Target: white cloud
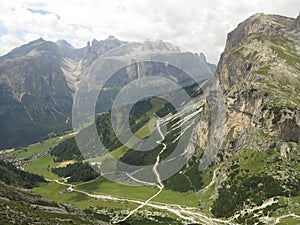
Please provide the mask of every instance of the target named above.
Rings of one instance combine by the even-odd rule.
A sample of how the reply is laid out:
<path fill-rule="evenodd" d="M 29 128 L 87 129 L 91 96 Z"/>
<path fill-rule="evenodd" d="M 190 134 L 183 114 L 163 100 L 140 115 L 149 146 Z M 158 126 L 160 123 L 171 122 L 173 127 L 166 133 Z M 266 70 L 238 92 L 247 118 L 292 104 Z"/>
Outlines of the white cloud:
<path fill-rule="evenodd" d="M 0 23 L 6 28 L 7 33 L 0 37 L 1 54 L 5 53 L 15 47 L 39 37 L 43 37 L 49 40 L 65 39 L 78 47 L 84 46 L 89 39 L 105 39 L 108 35 L 113 35 L 120 39 L 138 41 L 142 41 L 146 39 L 161 39 L 169 41 L 195 52 L 204 52 L 209 60 L 216 63 L 225 44 L 226 34 L 237 26 L 237 24 L 256 12 L 273 13 L 295 17 L 298 13 L 297 4 L 299 0 L 264 0 L 252 0 L 231 1 L 219 0 L 205 0 L 201 1 L 193 0 L 114 0 L 110 1 L 88 0 L 73 0 L 57 1 L 27 0 L 22 3 L 18 0 L 2 1 L 0 8 Z M 42 10 L 50 13 L 39 13 L 27 10 Z"/>
<path fill-rule="evenodd" d="M 0 47 L 1 45 L 0 51 L 0 55 L 2 55 L 12 50 L 12 47 L 16 47 L 21 45 L 24 44 L 24 41 L 21 40 L 14 35 L 10 34 L 7 34 L 0 36 Z"/>

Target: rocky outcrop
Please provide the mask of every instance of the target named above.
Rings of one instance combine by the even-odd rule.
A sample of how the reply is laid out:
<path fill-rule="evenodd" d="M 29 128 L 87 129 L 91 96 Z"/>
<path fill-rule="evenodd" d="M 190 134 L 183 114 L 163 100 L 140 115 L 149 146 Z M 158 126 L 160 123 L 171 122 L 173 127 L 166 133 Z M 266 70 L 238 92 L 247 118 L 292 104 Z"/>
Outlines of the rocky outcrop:
<path fill-rule="evenodd" d="M 81 48 L 78 49 L 72 46 L 71 44 L 64 40 L 60 40 L 54 43 L 57 45 L 57 46 L 59 54 L 65 58 L 67 58 L 73 60 L 77 62 L 81 60 L 83 58 L 85 51 L 85 47 Z"/>
<path fill-rule="evenodd" d="M 235 151 L 244 148 L 248 145 L 247 136 L 255 134 L 259 129 L 263 129 L 266 133 L 279 142 L 291 141 L 298 142 L 300 137 L 299 110 L 299 97 L 298 92 L 300 87 L 299 64 L 299 53 L 298 49 L 300 46 L 293 38 L 287 36 L 290 32 L 297 33 L 294 29 L 298 22 L 299 18 L 295 19 L 274 15 L 256 14 L 242 23 L 233 31 L 229 33 L 225 50 L 221 57 L 216 74 L 223 92 L 228 111 L 227 121 L 224 128 L 227 134 L 223 142 L 222 149 L 230 149 L 235 148 Z"/>
<path fill-rule="evenodd" d="M 268 15 L 261 13 L 259 13 L 252 16 L 244 22 L 240 23 L 236 29 L 228 34 L 226 43 L 225 52 L 229 51 L 240 43 L 251 34 L 260 34 L 269 35 L 284 36 L 285 32 L 294 28 L 295 23 L 295 19 L 282 16 L 278 15 Z"/>
<path fill-rule="evenodd" d="M 218 165 L 213 177 L 214 182 L 216 186 L 211 211 L 216 217 L 229 217 L 239 224 L 271 224 L 282 220 L 273 215 L 279 211 L 276 205 L 283 207 L 281 203 L 272 203 L 272 208 L 265 207 L 263 202 L 272 201 L 272 197 L 279 196 L 289 202 L 291 196 L 299 196 L 299 171 L 298 167 L 300 147 L 300 98 L 299 94 L 300 88 L 300 44 L 299 17 L 296 19 L 273 15 L 257 14 L 239 24 L 237 28 L 228 34 L 226 45 L 217 68 L 216 76 L 219 88 L 222 93 L 226 109 L 225 121 L 218 129 L 223 132 L 219 152 L 208 162 L 212 165 Z M 211 124 L 202 120 L 203 129 L 199 129 L 199 138 L 206 141 L 200 143 L 205 152 L 210 150 L 210 136 L 217 131 Z M 204 112 L 204 118 L 210 122 L 212 110 L 208 103 Z M 295 205 L 289 205 L 288 211 L 283 213 L 297 212 L 299 203 Z M 255 209 L 262 207 L 260 211 Z"/>
<path fill-rule="evenodd" d="M 300 12 L 298 16 L 296 19 L 295 23 L 295 27 L 298 29 L 300 29 Z"/>

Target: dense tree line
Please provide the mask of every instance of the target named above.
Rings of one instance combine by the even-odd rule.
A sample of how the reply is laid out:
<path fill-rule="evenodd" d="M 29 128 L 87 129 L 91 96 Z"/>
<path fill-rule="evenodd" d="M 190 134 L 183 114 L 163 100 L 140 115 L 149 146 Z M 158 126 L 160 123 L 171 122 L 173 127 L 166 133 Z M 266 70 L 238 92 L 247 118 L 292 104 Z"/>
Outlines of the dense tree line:
<path fill-rule="evenodd" d="M 39 185 L 37 184 L 40 182 L 45 182 L 44 178 L 42 176 L 26 172 L 15 167 L 12 163 L 6 162 L 0 160 L 0 180 L 8 185 L 9 185 L 26 188 L 32 188 Z"/>
<path fill-rule="evenodd" d="M 170 103 L 168 102 L 166 102 L 161 109 L 159 109 L 156 113 L 157 116 L 162 117 L 163 117 L 170 113 L 175 113 L 176 111 L 175 107 Z"/>
<path fill-rule="evenodd" d="M 76 163 L 67 165 L 66 167 L 62 167 L 54 168 L 53 167 L 52 172 L 56 174 L 60 177 L 64 177 L 65 178 L 70 177 L 69 180 L 71 182 L 84 182 L 92 180 L 98 177 L 99 175 L 99 173 L 94 170 L 88 163 L 82 162 L 78 162 Z"/>
<path fill-rule="evenodd" d="M 199 191 L 203 186 L 202 172 L 199 171 L 199 167 L 198 164 L 195 164 L 193 167 L 189 168 L 184 172 L 185 176 L 187 176 L 191 184 L 191 189 L 192 187 L 195 191 Z"/>
<path fill-rule="evenodd" d="M 105 112 L 107 113 L 103 113 L 96 118 L 96 126 L 98 134 L 104 146 L 109 150 L 113 150 L 121 146 L 122 144 L 117 138 L 112 127 L 111 120 L 111 116 L 110 112 Z M 68 160 L 72 160 L 74 159 L 78 161 L 82 160 L 83 158 L 82 154 L 76 142 L 75 137 L 73 137 L 63 141 L 60 143 L 50 151 L 50 155 L 55 156 L 55 162 L 60 162 Z M 87 127 L 79 132 L 77 135 L 80 140 L 84 141 L 84 146 L 90 146 L 90 152 L 85 153 L 88 155 L 91 154 L 93 155 L 98 149 L 94 149 L 93 143 L 89 143 L 89 137 L 93 131 L 92 127 Z"/>
<path fill-rule="evenodd" d="M 171 190 L 181 192 L 186 192 L 191 190 L 196 191 L 200 190 L 202 188 L 203 182 L 202 178 L 202 174 L 199 170 L 197 165 L 193 166 L 194 167 L 184 169 L 184 173 L 178 173 L 174 175 L 168 179 L 164 181 L 165 188 Z"/>
<path fill-rule="evenodd" d="M 121 146 L 122 144 L 118 139 L 115 134 L 114 130 L 112 126 L 111 119 L 111 112 L 106 112 L 108 113 L 103 113 L 97 118 L 96 125 L 97 131 L 102 143 L 105 147 L 107 150 L 111 151 Z"/>
<path fill-rule="evenodd" d="M 82 159 L 82 156 L 80 151 L 77 145 L 74 137 L 62 141 L 61 143 L 60 143 L 50 151 L 50 155 L 55 156 L 55 160 L 56 162 L 60 162 L 68 160 L 77 159 L 79 160 Z"/>
<path fill-rule="evenodd" d="M 182 192 L 186 192 L 193 189 L 188 179 L 184 174 L 178 174 L 180 173 L 176 174 L 170 178 L 164 181 L 164 185 L 166 189 L 169 189 L 175 191 Z"/>
<path fill-rule="evenodd" d="M 151 98 L 147 98 L 147 99 L 140 101 L 135 104 L 134 105 L 131 110 L 130 115 L 134 120 L 141 117 L 141 116 L 145 115 L 146 112 L 152 109 L 153 105 L 151 103 Z"/>
<path fill-rule="evenodd" d="M 155 163 L 157 155 L 158 155 L 162 148 L 161 146 L 157 146 L 155 149 L 148 151 L 139 151 L 131 149 L 127 150 L 127 152 L 121 157 L 120 161 L 130 165 L 141 166 L 152 165 Z M 118 164 L 118 167 L 120 170 L 121 171 L 126 168 L 121 168 L 121 165 L 123 164 Z"/>

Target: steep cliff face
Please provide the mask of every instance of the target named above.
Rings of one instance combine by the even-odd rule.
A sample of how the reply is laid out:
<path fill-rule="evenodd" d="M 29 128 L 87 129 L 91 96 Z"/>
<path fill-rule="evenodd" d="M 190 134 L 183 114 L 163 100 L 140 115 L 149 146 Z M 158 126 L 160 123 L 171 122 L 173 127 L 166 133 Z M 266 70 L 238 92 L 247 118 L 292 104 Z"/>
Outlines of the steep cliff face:
<path fill-rule="evenodd" d="M 228 148 L 237 140 L 235 144 L 237 149 L 247 145 L 246 136 L 253 131 L 262 130 L 274 141 L 283 142 L 299 142 L 300 134 L 299 112 L 300 98 L 299 94 L 300 88 L 299 42 L 296 37 L 300 36 L 299 30 L 295 29 L 298 20 L 274 15 L 256 14 L 241 24 L 232 32 L 228 36 L 227 44 L 218 66 L 217 76 L 227 104 L 228 114 L 226 126 L 227 136 L 224 142 L 223 148 Z M 267 141 L 262 149 L 266 149 L 268 144 L 275 144 Z"/>
<path fill-rule="evenodd" d="M 299 190 L 300 178 L 299 164 L 300 158 L 300 63 L 300 41 L 299 22 L 300 16 L 296 19 L 274 15 L 256 14 L 240 24 L 235 30 L 228 34 L 226 46 L 219 63 L 216 74 L 223 95 L 227 110 L 226 122 L 221 126 L 225 135 L 222 140 L 222 144 L 219 152 L 213 163 L 219 164 L 218 173 L 215 178 L 216 190 L 215 200 L 212 206 L 212 213 L 218 217 L 231 217 L 239 223 L 253 224 L 257 223 L 268 224 L 279 221 L 285 217 L 276 220 L 274 212 L 281 212 L 281 215 L 297 212 L 297 198 L 300 194 Z M 280 210 L 286 204 L 286 210 Z M 291 216 L 293 220 L 298 221 L 295 217 Z M 199 134 L 206 136 L 203 131 Z M 266 207 L 269 203 L 273 207 Z"/>

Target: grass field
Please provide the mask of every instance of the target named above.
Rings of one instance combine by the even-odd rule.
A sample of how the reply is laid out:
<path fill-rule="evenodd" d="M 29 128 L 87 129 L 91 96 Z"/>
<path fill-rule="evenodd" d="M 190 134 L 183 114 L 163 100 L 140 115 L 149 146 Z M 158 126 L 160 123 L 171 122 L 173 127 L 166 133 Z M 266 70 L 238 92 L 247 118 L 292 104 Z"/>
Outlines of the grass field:
<path fill-rule="evenodd" d="M 76 187 L 78 189 L 86 191 L 91 193 L 116 196 L 122 198 L 145 200 L 154 195 L 158 190 L 157 188 L 148 186 L 131 186 L 110 181 L 102 177 L 100 177 L 94 181 L 87 184 L 83 184 Z M 157 202 L 173 204 L 181 204 L 187 206 L 192 206 L 196 207 L 198 205 L 199 197 L 196 193 L 191 191 L 185 193 L 181 193 L 168 190 L 163 190 L 160 195 L 159 195 L 152 201 Z"/>
<path fill-rule="evenodd" d="M 85 209 L 91 207 L 103 208 L 107 209 L 118 210 L 126 209 L 128 210 L 133 209 L 138 206 L 137 204 L 128 202 L 105 200 L 92 198 L 80 193 L 73 192 L 61 194 L 63 193 L 60 193 L 68 187 L 52 182 L 50 183 L 41 184 L 39 187 L 33 189 L 34 192 L 41 195 L 46 196 L 56 201 L 70 204 L 80 208 Z M 103 179 L 105 178 L 100 178 L 92 182 L 76 186 L 76 189 L 84 190 L 90 193 L 96 194 L 107 195 L 123 198 L 138 200 L 145 200 L 151 196 L 159 190 L 156 188 L 141 186 L 129 186 L 116 183 Z M 151 202 L 173 204 L 185 206 L 195 207 L 199 208 L 198 203 L 199 199 L 197 195 L 193 192 L 181 193 L 165 190 Z"/>
<path fill-rule="evenodd" d="M 47 139 L 47 140 L 30 145 L 29 146 L 18 149 L 11 152 L 8 154 L 16 154 L 16 157 L 19 158 L 26 158 L 32 156 L 33 154 L 42 152 L 47 151 L 55 146 L 63 140 L 72 136 L 74 134 L 70 133 L 63 136 Z"/>
<path fill-rule="evenodd" d="M 158 191 L 158 189 L 150 187 L 133 186 L 125 185 L 113 182 L 106 179 L 102 177 L 100 177 L 94 181 L 89 183 L 76 186 L 77 189 L 84 190 L 88 192 L 93 193 L 109 195 L 124 198 L 143 200 L 147 199 L 153 195 Z"/>
<path fill-rule="evenodd" d="M 53 157 L 48 154 L 40 158 L 38 158 L 30 159 L 29 164 L 29 165 L 24 168 L 24 170 L 33 173 L 38 174 L 43 176 L 47 179 L 56 179 L 58 178 L 55 174 L 51 173 L 51 168 L 53 168 L 57 167 L 60 163 L 54 163 L 53 158 Z M 72 136 L 73 134 L 71 133 L 60 137 L 53 138 L 28 146 L 27 150 L 21 149 L 12 152 L 9 154 L 17 154 L 17 158 L 29 157 L 36 153 L 44 152 L 48 151 L 52 148 L 58 144 L 63 140 Z"/>
<path fill-rule="evenodd" d="M 58 184 L 54 182 L 50 182 L 52 183 L 41 184 L 40 187 L 37 187 L 33 189 L 34 192 L 43 196 L 49 197 L 51 199 L 59 202 L 66 203 L 73 205 L 82 209 L 85 209 L 91 207 L 91 206 L 96 207 L 100 207 L 108 209 L 133 209 L 138 206 L 137 204 L 128 202 L 119 202 L 107 200 L 91 198 L 86 195 L 79 193 L 74 192 L 66 193 L 62 194 L 61 191 L 66 189 L 66 186 Z"/>
<path fill-rule="evenodd" d="M 146 200 L 158 192 L 158 188 L 147 186 L 130 186 L 110 181 L 102 177 L 100 177 L 94 181 L 77 185 L 76 189 L 84 190 L 90 193 L 113 196 L 121 198 L 126 198 L 134 200 Z M 66 187 L 54 183 L 42 185 L 42 186 L 33 190 L 38 193 L 47 196 L 55 200 L 67 202 L 82 208 L 88 208 L 86 207 L 96 204 L 90 202 L 95 200 L 81 194 L 75 193 L 59 194 L 60 191 L 66 188 Z M 206 193 L 198 194 L 192 191 L 184 193 L 181 193 L 168 190 L 163 190 L 152 202 L 175 204 L 181 203 L 184 206 L 198 207 L 198 203 L 202 201 L 209 201 L 211 190 Z M 44 156 L 46 157 L 32 161 L 26 169 L 28 171 L 37 173 L 42 175 L 49 179 L 57 179 L 57 176 L 51 173 L 51 168 L 59 166 L 59 163 L 54 163 L 52 157 L 49 155 Z M 153 108 L 147 112 L 147 114 L 151 120 L 142 126 L 135 134 L 135 136 L 142 139 L 150 135 L 155 125 L 155 117 L 154 113 L 162 106 L 163 101 L 159 99 L 152 99 Z M 111 156 L 119 160 L 129 148 L 125 146 L 121 146 L 110 153 L 92 160 L 98 162 L 110 159 Z M 206 186 L 210 181 L 212 176 L 213 168 L 204 175 L 204 182 Z M 110 203 L 112 208 L 117 206 L 121 203 L 117 202 Z M 128 140 L 129 144 L 135 144 Z"/>
<path fill-rule="evenodd" d="M 44 156 L 44 157 L 36 159 L 31 160 L 29 165 L 24 168 L 24 170 L 33 173 L 38 174 L 43 176 L 47 179 L 58 179 L 58 178 L 55 174 L 51 172 L 51 168 L 53 168 L 57 167 L 60 163 L 54 163 L 53 158 L 53 157 L 48 154 Z"/>
<path fill-rule="evenodd" d="M 17 158 L 29 158 L 35 154 L 49 151 L 49 150 L 57 145 L 62 141 L 67 138 L 73 137 L 73 133 L 68 133 L 68 134 L 58 137 L 51 138 L 44 141 L 33 144 L 28 146 L 4 153 L 4 154 L 8 155 L 15 154 Z M 60 164 L 58 163 L 54 163 L 53 158 L 53 157 L 48 154 L 42 157 L 34 158 L 33 158 L 29 160 L 29 165 L 24 168 L 24 170 L 33 173 L 38 174 L 43 176 L 47 179 L 57 179 L 58 177 L 54 174 L 50 172 L 51 168 L 55 168 Z"/>
<path fill-rule="evenodd" d="M 280 219 L 282 220 L 278 223 L 276 224 L 278 225 L 288 225 L 286 224 L 291 225 L 299 225 L 300 223 L 300 219 L 294 218 L 291 216 L 283 219 Z"/>
<path fill-rule="evenodd" d="M 98 199 L 92 198 L 80 193 L 73 192 L 69 193 L 63 193 L 65 194 L 59 193 L 67 187 L 59 184 L 52 182 L 54 183 L 41 184 L 41 186 L 33 189 L 34 192 L 41 195 L 46 196 L 56 201 L 73 205 L 84 210 L 85 209 L 93 208 L 100 209 L 102 212 L 106 210 L 106 215 L 112 215 L 111 213 L 117 215 L 121 213 L 122 214 L 121 218 L 127 215 L 127 213 L 123 211 L 133 210 L 140 205 L 131 202 L 123 201 L 117 201 Z M 146 215 L 148 211 L 155 212 L 163 213 L 165 216 L 159 219 L 162 221 L 170 219 L 175 219 L 177 218 L 174 214 L 150 207 L 144 206 L 141 211 L 147 210 Z M 133 224 L 152 224 L 148 221 L 145 223 L 143 221 L 144 216 L 139 215 L 135 214 L 131 219 L 133 218 L 134 222 Z M 139 223 L 137 222 L 143 220 Z M 159 223 L 154 223 L 155 224 Z"/>

